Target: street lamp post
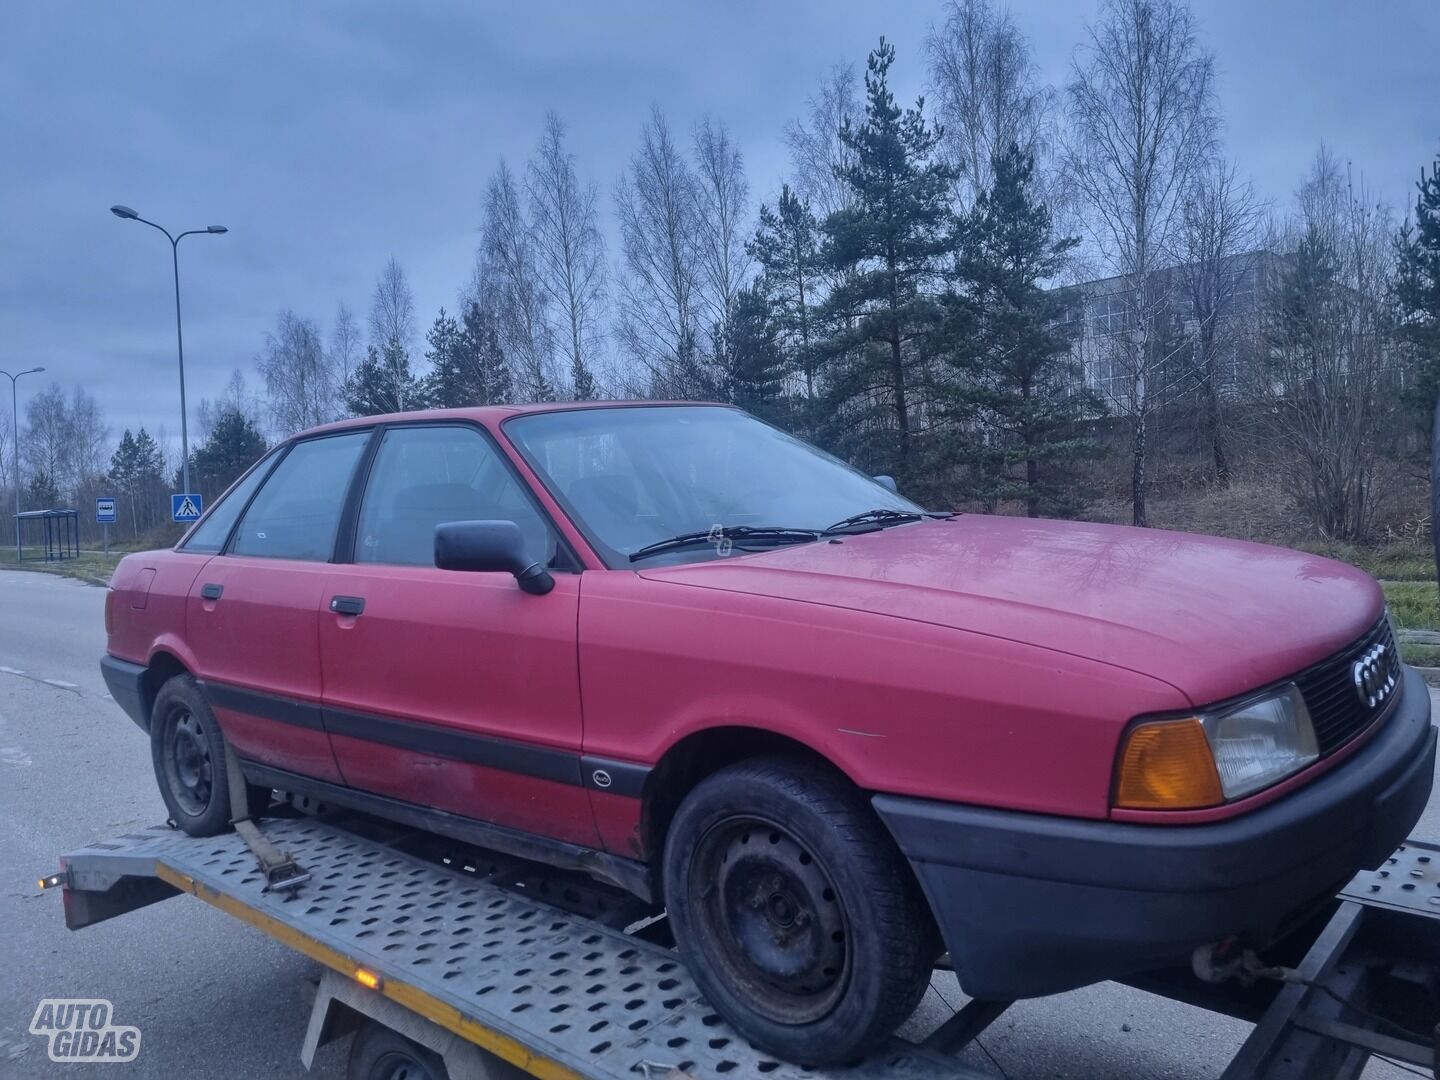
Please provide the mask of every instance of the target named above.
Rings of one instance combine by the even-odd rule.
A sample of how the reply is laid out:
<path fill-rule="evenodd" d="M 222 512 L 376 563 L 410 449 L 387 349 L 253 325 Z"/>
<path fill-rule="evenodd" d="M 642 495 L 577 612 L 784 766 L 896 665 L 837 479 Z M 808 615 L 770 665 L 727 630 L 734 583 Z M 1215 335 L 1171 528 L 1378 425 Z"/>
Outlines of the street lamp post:
<path fill-rule="evenodd" d="M 13 374 L 0 369 L 0 373 L 8 377 L 12 384 L 12 426 L 13 480 L 15 487 L 15 536 L 17 565 L 21 560 L 22 551 L 21 544 L 21 489 L 18 447 L 19 439 L 18 416 L 18 396 L 16 386 L 19 378 L 25 375 L 42 372 L 46 369 L 42 365 Z"/>
<path fill-rule="evenodd" d="M 182 453 L 182 483 L 186 494 L 190 492 L 187 413 L 185 397 L 185 385 L 178 262 L 178 242 L 187 236 L 198 234 L 225 234 L 228 230 L 225 226 L 211 225 L 203 229 L 189 230 L 173 235 L 161 225 L 140 217 L 136 211 L 124 205 L 115 205 L 110 208 L 112 213 L 121 219 L 137 221 L 151 226 L 162 232 L 172 245 L 172 265 L 174 273 L 174 281 L 180 385 Z"/>

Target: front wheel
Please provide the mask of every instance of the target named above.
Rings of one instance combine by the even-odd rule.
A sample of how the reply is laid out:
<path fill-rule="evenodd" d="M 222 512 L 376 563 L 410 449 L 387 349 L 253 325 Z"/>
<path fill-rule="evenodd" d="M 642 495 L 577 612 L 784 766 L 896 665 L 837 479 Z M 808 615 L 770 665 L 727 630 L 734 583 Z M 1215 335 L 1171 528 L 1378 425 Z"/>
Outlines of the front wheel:
<path fill-rule="evenodd" d="M 663 872 L 668 911 L 679 947 L 695 980 L 715 1008 L 755 1045 L 802 1064 L 846 1062 L 874 1048 L 911 1014 L 924 992 L 938 950 L 935 928 L 911 873 L 861 794 L 841 776 L 803 758 L 769 757 L 745 761 L 720 771 L 699 784 L 682 803 L 667 835 Z"/>

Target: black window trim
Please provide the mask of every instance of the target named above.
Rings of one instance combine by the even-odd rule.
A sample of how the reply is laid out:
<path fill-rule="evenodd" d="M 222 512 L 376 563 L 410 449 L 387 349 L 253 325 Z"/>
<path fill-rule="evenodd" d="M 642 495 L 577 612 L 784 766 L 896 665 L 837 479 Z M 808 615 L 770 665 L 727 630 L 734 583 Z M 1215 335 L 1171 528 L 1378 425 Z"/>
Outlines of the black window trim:
<path fill-rule="evenodd" d="M 380 425 L 359 425 L 306 436 L 293 438 L 281 444 L 274 453 L 276 459 L 269 472 L 253 492 L 233 524 L 224 546 L 216 557 L 270 558 L 276 561 L 288 561 L 313 563 L 317 560 L 264 556 L 235 556 L 233 550 L 239 527 L 254 500 L 270 480 L 275 470 L 296 446 L 329 438 L 362 434 L 367 436 L 366 445 L 362 448 L 360 458 L 352 473 L 351 484 L 375 441 L 374 436 Z M 340 523 L 337 527 L 337 540 L 343 531 L 348 503 L 342 499 Z M 336 562 L 334 548 L 330 557 L 323 565 Z"/>
<path fill-rule="evenodd" d="M 582 573 L 585 567 L 570 542 L 493 433 L 483 424 L 469 418 L 448 416 L 377 424 L 372 430 L 372 437 L 352 477 L 345 499 L 331 562 L 344 565 L 391 566 L 404 564 L 373 563 L 357 564 L 354 555 L 358 531 L 358 520 L 364 496 L 369 484 L 374 463 L 385 435 L 389 430 L 431 427 L 462 427 L 476 431 L 488 444 L 556 540 L 556 564 L 563 558 L 568 565 L 555 565 L 548 568 L 553 572 Z"/>

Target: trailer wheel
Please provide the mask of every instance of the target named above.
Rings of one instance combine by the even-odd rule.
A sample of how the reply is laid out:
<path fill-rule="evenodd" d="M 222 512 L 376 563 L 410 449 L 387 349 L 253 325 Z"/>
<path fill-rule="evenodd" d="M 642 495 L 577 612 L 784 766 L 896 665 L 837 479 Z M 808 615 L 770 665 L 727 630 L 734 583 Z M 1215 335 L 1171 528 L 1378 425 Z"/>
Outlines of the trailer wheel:
<path fill-rule="evenodd" d="M 861 793 L 840 776 L 807 758 L 777 756 L 751 759 L 723 769 L 700 783 L 683 801 L 668 831 L 664 857 L 665 899 L 677 942 L 694 979 L 713 1006 L 753 1044 L 794 1061 L 810 1064 L 845 1062 L 873 1049 L 910 1015 L 923 994 L 938 951 L 937 934 L 913 876 Z"/>
<path fill-rule="evenodd" d="M 371 1022 L 355 1035 L 348 1061 L 346 1074 L 347 1080 L 448 1080 L 448 1073 L 442 1060 L 432 1052 L 380 1023 Z"/>
<path fill-rule="evenodd" d="M 152 759 L 161 794 L 174 824 L 191 836 L 211 836 L 228 830 L 232 816 L 227 780 L 224 738 L 212 711 L 192 676 L 182 674 L 169 679 L 157 693 L 151 716 Z M 269 805 L 270 791 L 247 784 L 247 799 L 252 817 L 257 817 Z"/>

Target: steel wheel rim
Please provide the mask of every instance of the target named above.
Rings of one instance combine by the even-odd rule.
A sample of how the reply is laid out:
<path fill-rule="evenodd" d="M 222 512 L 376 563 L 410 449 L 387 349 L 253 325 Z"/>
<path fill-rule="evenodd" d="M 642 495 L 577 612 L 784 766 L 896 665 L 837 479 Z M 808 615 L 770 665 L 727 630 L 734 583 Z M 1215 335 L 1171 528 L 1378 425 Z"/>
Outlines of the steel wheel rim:
<path fill-rule="evenodd" d="M 749 1006 L 774 1022 L 791 1025 L 813 1022 L 829 1014 L 848 987 L 854 955 L 849 917 L 832 879 L 818 858 L 784 826 L 759 816 L 744 815 L 725 818 L 708 828 L 697 842 L 689 879 L 690 899 L 703 952 L 732 986 L 739 989 Z"/>
<path fill-rule="evenodd" d="M 208 808 L 213 791 L 213 769 L 208 742 L 198 720 L 190 710 L 179 707 L 169 716 L 164 741 L 164 762 L 170 789 L 183 810 L 193 816 L 200 816 Z"/>

